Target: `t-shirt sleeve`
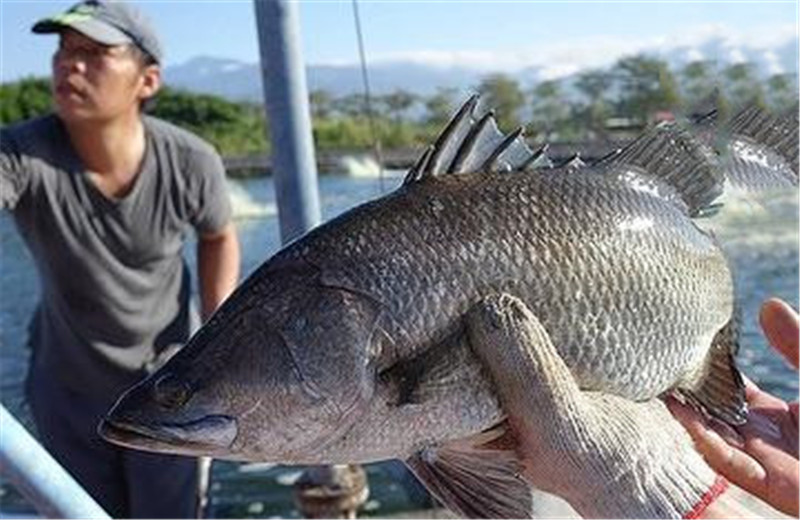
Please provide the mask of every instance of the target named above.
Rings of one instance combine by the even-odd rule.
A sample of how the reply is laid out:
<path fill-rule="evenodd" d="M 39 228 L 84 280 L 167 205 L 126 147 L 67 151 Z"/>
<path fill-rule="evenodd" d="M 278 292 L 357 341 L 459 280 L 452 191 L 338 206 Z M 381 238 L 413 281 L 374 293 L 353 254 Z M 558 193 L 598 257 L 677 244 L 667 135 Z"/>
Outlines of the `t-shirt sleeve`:
<path fill-rule="evenodd" d="M 16 145 L 16 141 L 8 132 L 0 131 L 0 209 L 13 209 L 24 193 L 28 186 L 30 178 L 30 173 L 26 170 L 24 156 L 18 149 Z"/>
<path fill-rule="evenodd" d="M 222 230 L 231 219 L 232 211 L 223 163 L 219 155 L 212 151 L 206 152 L 194 152 L 189 163 L 191 183 L 193 195 L 193 206 L 190 218 L 190 222 L 198 234 L 212 234 Z"/>

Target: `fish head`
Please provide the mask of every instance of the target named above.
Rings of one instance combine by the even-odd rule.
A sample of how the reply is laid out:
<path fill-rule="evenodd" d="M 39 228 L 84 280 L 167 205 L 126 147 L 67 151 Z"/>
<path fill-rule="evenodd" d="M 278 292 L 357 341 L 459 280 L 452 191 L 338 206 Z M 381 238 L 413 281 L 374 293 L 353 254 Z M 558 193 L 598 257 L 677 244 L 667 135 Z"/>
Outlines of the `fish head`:
<path fill-rule="evenodd" d="M 263 274 L 258 283 L 244 283 L 187 345 L 160 369 L 124 393 L 100 425 L 99 433 L 111 442 L 144 450 L 231 459 L 287 462 L 313 460 L 313 452 L 338 439 L 365 409 L 373 391 L 376 376 L 371 344 L 377 316 L 372 302 L 345 289 L 323 286 L 317 278 L 279 271 Z"/>

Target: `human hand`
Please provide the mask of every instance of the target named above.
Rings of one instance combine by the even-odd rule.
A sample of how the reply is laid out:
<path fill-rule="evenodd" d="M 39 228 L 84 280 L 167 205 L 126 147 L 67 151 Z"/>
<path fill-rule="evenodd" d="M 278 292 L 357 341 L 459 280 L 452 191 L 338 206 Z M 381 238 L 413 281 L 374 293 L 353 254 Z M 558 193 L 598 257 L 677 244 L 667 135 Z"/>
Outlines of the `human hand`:
<path fill-rule="evenodd" d="M 522 465 L 522 475 L 532 486 L 562 496 L 582 517 L 623 518 L 657 518 L 696 517 L 727 486 L 694 449 L 690 437 L 672 417 L 662 401 L 635 402 L 614 395 L 581 390 L 539 321 L 521 301 L 508 295 L 488 297 L 469 314 L 467 323 L 470 345 L 489 373 L 517 443 L 516 451 Z"/>
<path fill-rule="evenodd" d="M 747 423 L 735 429 L 741 438 L 737 438 L 719 425 L 709 425 L 700 414 L 692 409 L 673 400 L 669 404 L 671 411 L 691 435 L 699 452 L 704 456 L 709 465 L 732 482 L 785 513 L 798 517 L 798 493 L 800 466 L 798 459 L 798 401 L 788 403 L 760 389 L 752 382 L 745 378 L 749 414 Z M 761 326 L 769 342 L 794 368 L 798 369 L 798 336 L 800 332 L 800 316 L 783 301 L 771 299 L 763 303 L 759 317 Z"/>

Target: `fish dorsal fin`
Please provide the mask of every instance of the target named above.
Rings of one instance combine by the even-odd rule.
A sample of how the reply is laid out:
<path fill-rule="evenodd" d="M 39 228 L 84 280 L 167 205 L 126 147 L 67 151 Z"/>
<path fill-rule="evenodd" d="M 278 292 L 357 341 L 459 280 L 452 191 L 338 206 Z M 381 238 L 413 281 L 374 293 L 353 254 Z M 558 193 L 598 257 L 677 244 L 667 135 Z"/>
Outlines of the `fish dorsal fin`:
<path fill-rule="evenodd" d="M 530 518 L 533 511 L 531 487 L 520 477 L 521 465 L 513 449 L 513 443 L 500 438 L 505 432 L 505 427 L 501 425 L 488 432 L 469 439 L 450 441 L 442 445 L 423 449 L 405 461 L 415 475 L 441 502 L 460 517 L 469 518 Z"/>
<path fill-rule="evenodd" d="M 428 169 L 429 174 L 434 176 L 448 172 L 461 145 L 475 123 L 473 116 L 479 99 L 478 95 L 473 95 L 466 101 L 444 129 L 433 146 L 433 154 Z"/>
<path fill-rule="evenodd" d="M 547 154 L 549 147 L 549 143 L 545 143 L 528 157 L 524 162 L 519 165 L 519 170 L 532 170 L 538 168 L 553 168 L 554 164 Z"/>
<path fill-rule="evenodd" d="M 481 169 L 491 171 L 510 171 L 516 169 L 522 161 L 524 161 L 532 152 L 521 140 L 524 129 L 520 127 L 506 136 L 503 140 L 491 153 L 484 163 Z M 525 150 L 519 148 L 513 145 L 520 144 Z"/>
<path fill-rule="evenodd" d="M 574 154 L 558 167 L 570 172 L 578 171 L 586 166 L 586 162 L 581 159 L 579 152 Z"/>
<path fill-rule="evenodd" d="M 720 133 L 718 127 L 721 120 L 723 120 L 722 114 L 725 110 L 719 89 L 715 88 L 710 94 L 701 99 L 686 111 L 684 117 L 691 127 L 692 133 L 704 143 L 714 149 L 719 149 L 721 144 L 719 140 L 725 138 Z"/>
<path fill-rule="evenodd" d="M 454 160 L 451 171 L 453 173 L 475 172 L 480 170 L 491 156 L 496 148 L 504 142 L 503 135 L 498 129 L 493 111 L 489 111 L 480 118 L 465 138 Z"/>
<path fill-rule="evenodd" d="M 691 216 L 696 216 L 723 192 L 724 175 L 712 150 L 675 122 L 665 122 L 651 128 L 625 147 L 605 165 L 612 174 L 617 171 L 620 165 L 638 168 L 648 176 L 660 183 L 668 185 L 676 192 L 686 205 Z"/>
<path fill-rule="evenodd" d="M 422 173 L 430 162 L 434 149 L 433 145 L 429 145 L 417 160 L 413 167 L 408 172 L 404 180 L 404 184 L 412 183 L 417 181 L 422 177 Z"/>
<path fill-rule="evenodd" d="M 465 102 L 439 136 L 433 146 L 427 149 L 407 175 L 404 184 L 412 183 L 426 178 L 447 174 L 472 173 L 482 171 L 522 171 L 540 159 L 544 152 L 533 152 L 527 145 L 521 128 L 507 135 L 498 130 L 495 116 L 491 111 L 479 117 L 476 113 L 479 97 L 475 95 Z"/>
<path fill-rule="evenodd" d="M 793 184 L 797 185 L 798 169 L 798 120 L 796 110 L 780 116 L 773 115 L 755 105 L 750 105 L 738 112 L 732 119 L 729 125 L 731 137 L 731 148 L 735 157 L 767 155 L 771 152 L 776 153 L 784 160 L 793 173 Z M 775 169 L 781 169 L 781 165 L 770 165 Z M 769 156 L 760 162 L 769 163 Z"/>
<path fill-rule="evenodd" d="M 708 95 L 702 98 L 687 111 L 686 116 L 693 125 L 701 125 L 714 124 L 718 118 L 722 101 L 721 94 L 718 88 L 714 88 Z"/>
<path fill-rule="evenodd" d="M 591 165 L 593 167 L 601 167 L 609 163 L 613 163 L 618 156 L 622 153 L 623 148 L 616 148 L 593 162 Z"/>

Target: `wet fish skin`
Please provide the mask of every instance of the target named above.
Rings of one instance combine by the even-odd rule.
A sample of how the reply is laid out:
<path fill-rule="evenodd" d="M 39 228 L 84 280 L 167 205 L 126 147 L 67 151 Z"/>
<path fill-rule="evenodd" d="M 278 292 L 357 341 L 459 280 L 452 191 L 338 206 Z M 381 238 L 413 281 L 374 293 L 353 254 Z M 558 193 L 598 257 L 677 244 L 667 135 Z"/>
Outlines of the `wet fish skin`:
<path fill-rule="evenodd" d="M 641 401 L 676 392 L 725 422 L 740 424 L 745 418 L 744 386 L 734 361 L 738 340 L 731 274 L 719 246 L 692 221 L 712 207 L 724 183 L 723 167 L 706 144 L 676 125 L 662 125 L 591 166 L 574 160 L 562 168 L 534 168 L 550 160 L 526 147 L 520 132 L 502 136 L 491 116 L 473 117 L 476 101 L 471 99 L 410 171 L 403 185 L 392 194 L 354 209 L 316 229 L 280 251 L 245 281 L 186 347 L 157 372 L 124 394 L 100 426 L 100 433 L 113 442 L 141 449 L 233 459 L 312 464 L 360 462 L 400 457 L 443 502 L 462 515 L 481 517 L 522 517 L 531 514 L 530 488 L 524 481 L 494 388 L 473 353 L 465 326 L 470 309 L 490 295 L 503 293 L 517 297 L 536 317 L 581 388 Z M 769 151 L 784 142 L 786 136 L 754 131 L 745 123 L 739 130 Z"/>
<path fill-rule="evenodd" d="M 372 378 L 361 373 L 369 367 L 360 361 L 366 358 L 366 352 L 345 353 L 348 345 L 363 347 L 364 343 L 357 335 L 363 331 L 346 327 L 349 322 L 361 323 L 359 317 L 350 315 L 366 308 L 345 292 L 318 287 L 316 268 L 303 262 L 280 262 L 277 258 L 263 266 L 246 282 L 193 338 L 188 345 L 159 370 L 123 395 L 111 414 L 111 419 L 100 424 L 101 434 L 119 444 L 148 450 L 195 455 L 200 453 L 233 460 L 295 460 L 294 452 L 305 453 L 333 426 L 337 430 L 361 395 L 371 393 Z M 200 445 L 177 438 L 176 432 L 183 426 L 197 438 L 197 425 L 208 417 L 230 418 L 234 438 L 230 441 Z M 329 334 L 319 340 L 339 346 L 328 359 L 315 359 L 321 353 L 296 344 L 320 329 Z M 304 316 L 315 312 L 322 318 L 310 324 Z M 258 283 L 260 276 L 267 283 Z"/>
<path fill-rule="evenodd" d="M 226 458 L 304 463 L 376 460 L 391 457 L 404 458 L 426 444 L 467 437 L 499 423 L 503 413 L 462 335 L 462 316 L 481 296 L 502 291 L 519 296 L 537 314 L 582 386 L 638 399 L 649 399 L 692 378 L 699 369 L 715 333 L 731 318 L 733 298 L 730 276 L 724 257 L 711 239 L 686 217 L 686 208 L 648 186 L 614 174 L 580 175 L 555 171 L 544 174 L 520 173 L 443 176 L 407 185 L 388 196 L 358 208 L 313 231 L 269 260 L 233 295 L 187 347 L 158 372 L 131 391 L 110 414 L 112 424 L 148 424 L 157 439 L 162 422 L 189 424 L 206 415 L 223 415 L 236 420 L 236 441 L 206 454 Z M 164 407 L 159 382 L 177 379 L 190 396 L 181 407 Z M 160 447 L 151 440 L 146 449 L 195 453 L 190 445 L 166 441 Z"/>

